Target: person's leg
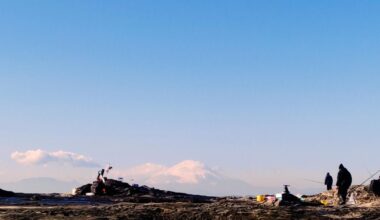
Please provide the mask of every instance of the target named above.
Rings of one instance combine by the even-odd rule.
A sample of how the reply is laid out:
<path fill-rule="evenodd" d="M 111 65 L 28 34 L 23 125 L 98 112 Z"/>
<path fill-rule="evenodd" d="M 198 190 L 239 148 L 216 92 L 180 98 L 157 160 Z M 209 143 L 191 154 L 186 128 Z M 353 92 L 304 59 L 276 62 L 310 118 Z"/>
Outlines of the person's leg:
<path fill-rule="evenodd" d="M 341 191 L 341 193 L 340 193 L 342 201 L 342 204 L 345 204 L 346 202 L 348 189 L 347 188 L 343 188 L 342 186 Z"/>
<path fill-rule="evenodd" d="M 340 186 L 338 189 L 338 192 L 339 204 L 343 204 L 343 194 L 342 189 Z"/>

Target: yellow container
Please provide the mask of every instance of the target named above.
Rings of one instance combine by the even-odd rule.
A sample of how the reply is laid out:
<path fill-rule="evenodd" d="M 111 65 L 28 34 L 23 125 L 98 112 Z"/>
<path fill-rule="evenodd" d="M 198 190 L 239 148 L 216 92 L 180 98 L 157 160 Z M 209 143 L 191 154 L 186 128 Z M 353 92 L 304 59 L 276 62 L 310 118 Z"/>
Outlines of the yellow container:
<path fill-rule="evenodd" d="M 257 202 L 264 202 L 265 200 L 265 196 L 263 195 L 257 195 L 256 200 L 257 198 Z"/>
<path fill-rule="evenodd" d="M 326 200 L 321 200 L 321 202 L 320 200 L 321 204 L 325 205 L 326 206 L 330 203 Z"/>

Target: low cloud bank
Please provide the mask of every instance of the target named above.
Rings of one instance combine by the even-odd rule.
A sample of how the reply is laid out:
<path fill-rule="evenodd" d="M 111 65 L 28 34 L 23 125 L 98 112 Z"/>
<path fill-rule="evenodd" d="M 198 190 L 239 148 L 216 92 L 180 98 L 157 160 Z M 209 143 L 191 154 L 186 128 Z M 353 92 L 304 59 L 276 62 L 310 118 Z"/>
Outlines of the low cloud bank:
<path fill-rule="evenodd" d="M 157 164 L 148 163 L 135 167 L 129 169 L 121 172 L 115 171 L 118 175 L 136 179 L 137 180 L 145 180 L 145 182 L 149 184 L 153 184 L 165 182 L 173 182 L 185 184 L 198 184 L 201 180 L 206 179 L 206 176 L 211 175 L 215 175 L 212 171 L 206 168 L 204 164 L 198 161 L 186 160 L 179 163 L 169 167 Z"/>
<path fill-rule="evenodd" d="M 142 185 L 143 184 L 163 189 L 196 194 L 213 195 L 223 196 L 226 195 L 242 195 L 251 194 L 253 191 L 253 187 L 245 182 L 241 180 L 228 177 L 213 169 L 209 168 L 200 161 L 186 160 L 178 163 L 172 166 L 166 166 L 158 164 L 149 163 L 123 170 L 117 169 L 111 172 L 111 175 L 115 178 L 120 177 L 124 178 L 125 181 Z"/>
<path fill-rule="evenodd" d="M 11 158 L 15 161 L 20 164 L 31 165 L 46 165 L 53 162 L 67 164 L 78 167 L 99 167 L 99 164 L 94 161 L 90 158 L 76 153 L 63 151 L 62 150 L 53 152 L 48 152 L 40 149 L 35 150 L 30 150 L 23 152 L 16 151 L 11 154 Z"/>

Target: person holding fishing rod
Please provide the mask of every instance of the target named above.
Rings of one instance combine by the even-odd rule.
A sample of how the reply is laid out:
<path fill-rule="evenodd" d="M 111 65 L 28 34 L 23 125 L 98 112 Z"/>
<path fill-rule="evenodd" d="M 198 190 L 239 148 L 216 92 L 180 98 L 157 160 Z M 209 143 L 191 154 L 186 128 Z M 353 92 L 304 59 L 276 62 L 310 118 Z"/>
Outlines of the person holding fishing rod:
<path fill-rule="evenodd" d="M 331 190 L 332 188 L 333 183 L 333 179 L 329 172 L 326 174 L 325 181 L 324 185 L 325 184 L 327 188 L 327 190 Z"/>
<path fill-rule="evenodd" d="M 339 166 L 339 171 L 338 173 L 336 185 L 338 190 L 338 194 L 340 198 L 340 205 L 342 205 L 346 203 L 347 196 L 348 190 L 351 185 L 352 181 L 352 177 L 349 171 L 341 164 Z"/>

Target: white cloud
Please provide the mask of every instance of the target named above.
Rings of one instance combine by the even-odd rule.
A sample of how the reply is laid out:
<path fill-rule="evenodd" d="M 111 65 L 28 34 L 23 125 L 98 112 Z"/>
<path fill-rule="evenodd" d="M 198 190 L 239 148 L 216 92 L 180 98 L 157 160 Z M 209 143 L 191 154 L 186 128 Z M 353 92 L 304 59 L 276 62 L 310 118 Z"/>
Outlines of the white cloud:
<path fill-rule="evenodd" d="M 206 178 L 206 175 L 213 175 L 213 174 L 210 170 L 206 169 L 205 165 L 198 161 L 186 160 L 164 170 L 152 177 L 153 181 L 156 177 L 158 180 L 160 176 L 169 177 L 174 177 L 176 182 L 181 183 L 192 184 L 196 184 L 200 182 L 201 180 Z"/>
<path fill-rule="evenodd" d="M 148 178 L 157 174 L 160 173 L 161 173 L 168 169 L 167 168 L 166 166 L 150 163 L 146 163 L 142 165 L 141 165 L 125 170 L 126 171 L 118 170 L 118 169 L 112 172 L 115 175 L 123 176 L 132 177 L 139 179 L 144 178 Z"/>
<path fill-rule="evenodd" d="M 253 191 L 250 185 L 238 179 L 229 178 L 215 170 L 209 168 L 200 161 L 186 160 L 171 166 L 166 166 L 157 164 L 149 163 L 134 167 L 124 170 L 116 169 L 111 172 L 110 177 L 113 178 L 123 177 L 125 181 L 158 188 L 163 189 L 197 194 L 216 195 L 242 195 Z"/>
<path fill-rule="evenodd" d="M 112 173 L 115 175 L 123 176 L 139 180 L 144 180 L 145 183 L 152 184 L 161 183 L 162 181 L 171 182 L 181 183 L 186 184 L 195 184 L 199 183 L 203 179 L 205 179 L 207 174 L 209 175 L 213 175 L 212 172 L 207 169 L 204 164 L 198 161 L 189 160 L 185 160 L 173 166 L 169 167 L 157 164 L 148 163 L 128 169 L 124 171 L 119 170 Z"/>
<path fill-rule="evenodd" d="M 55 162 L 60 163 L 69 164 L 73 166 L 84 167 L 98 167 L 99 165 L 90 158 L 76 153 L 63 151 L 49 152 L 38 149 L 36 150 L 29 150 L 24 152 L 20 152 L 16 151 L 11 154 L 11 158 L 18 163 L 22 164 L 31 165 L 45 165 L 51 162 Z"/>

